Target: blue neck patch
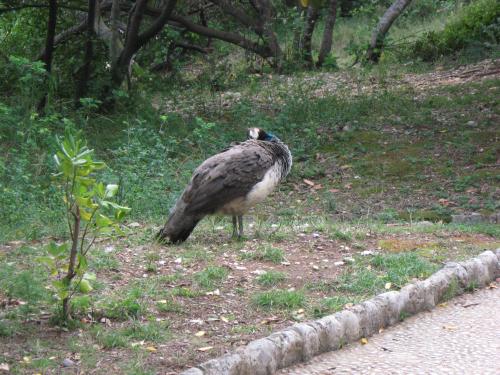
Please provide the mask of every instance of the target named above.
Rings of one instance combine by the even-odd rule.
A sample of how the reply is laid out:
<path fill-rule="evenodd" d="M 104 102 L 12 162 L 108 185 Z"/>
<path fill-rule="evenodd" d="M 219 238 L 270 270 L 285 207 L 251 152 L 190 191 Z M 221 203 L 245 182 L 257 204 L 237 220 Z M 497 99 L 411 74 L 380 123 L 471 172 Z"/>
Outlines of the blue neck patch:
<path fill-rule="evenodd" d="M 263 140 L 268 141 L 274 141 L 278 139 L 275 135 L 271 133 L 267 133 L 265 139 Z"/>

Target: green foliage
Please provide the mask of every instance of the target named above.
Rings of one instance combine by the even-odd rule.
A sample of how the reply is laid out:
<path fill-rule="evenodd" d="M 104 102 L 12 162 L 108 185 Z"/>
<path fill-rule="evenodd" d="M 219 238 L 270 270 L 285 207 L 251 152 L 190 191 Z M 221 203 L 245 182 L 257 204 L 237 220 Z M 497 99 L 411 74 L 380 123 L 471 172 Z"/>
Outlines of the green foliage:
<path fill-rule="evenodd" d="M 214 266 L 208 266 L 205 270 L 201 271 L 194 275 L 194 278 L 200 287 L 208 289 L 212 289 L 220 285 L 227 277 L 229 273 L 228 269 L 224 267 Z"/>
<path fill-rule="evenodd" d="M 240 256 L 243 259 L 262 260 L 267 261 L 278 264 L 285 260 L 285 256 L 282 249 L 268 245 L 259 248 L 255 251 L 244 253 Z"/>
<path fill-rule="evenodd" d="M 482 43 L 486 45 L 498 44 L 500 37 L 500 6 L 497 0 L 476 0 L 467 5 L 459 11 L 455 18 L 448 22 L 443 31 L 432 31 L 426 34 L 414 44 L 414 55 L 420 57 L 425 61 L 432 61 L 444 55 L 448 55 L 456 52 L 474 43 Z"/>
<path fill-rule="evenodd" d="M 255 294 L 252 298 L 253 303 L 260 307 L 264 308 L 275 309 L 292 309 L 302 307 L 304 306 L 306 299 L 304 293 L 300 291 L 292 291 L 277 289 L 273 290 Z"/>
<path fill-rule="evenodd" d="M 265 287 L 269 287 L 274 286 L 285 280 L 286 280 L 286 274 L 282 272 L 274 271 L 270 270 L 263 274 L 258 276 L 256 280 L 261 285 Z"/>
<path fill-rule="evenodd" d="M 329 297 L 322 300 L 320 304 L 314 307 L 313 312 L 314 317 L 319 318 L 324 316 L 330 314 L 334 313 L 343 309 L 347 304 L 356 302 L 357 299 L 355 298 L 344 296 L 335 296 L 333 297 Z"/>
<path fill-rule="evenodd" d="M 99 345 L 106 349 L 129 347 L 132 342 L 143 340 L 149 342 L 159 342 L 164 340 L 169 337 L 169 326 L 167 322 L 148 322 L 142 323 L 134 320 L 130 325 L 119 329 L 115 328 L 111 329 L 105 329 L 100 327 L 96 327 L 92 330 L 92 334 Z"/>
<path fill-rule="evenodd" d="M 111 319 L 122 320 L 126 320 L 130 318 L 137 319 L 145 312 L 146 308 L 142 300 L 143 290 L 139 287 L 135 287 L 130 290 L 118 296 L 115 296 L 99 301 L 98 308 L 103 316 Z"/>
<path fill-rule="evenodd" d="M 94 178 L 95 172 L 105 167 L 104 163 L 93 161 L 92 156 L 93 150 L 88 149 L 83 140 L 67 131 L 65 139 L 59 142 L 59 151 L 53 156 L 59 172 L 54 176 L 61 187 L 69 229 L 71 242 L 58 245 L 53 242 L 46 246 L 46 255 L 38 258 L 38 262 L 47 266 L 51 275 L 54 279 L 51 284 L 56 293 L 56 297 L 63 302 L 63 319 L 70 318 L 69 302 L 75 293 L 88 293 L 92 291 L 91 281 L 95 280 L 95 274 L 87 272 L 88 266 L 87 255 L 93 244 L 96 237 L 100 234 L 110 234 L 113 230 L 122 233 L 117 223 L 130 210 L 109 200 L 117 193 L 118 185 L 112 184 L 105 186 Z"/>

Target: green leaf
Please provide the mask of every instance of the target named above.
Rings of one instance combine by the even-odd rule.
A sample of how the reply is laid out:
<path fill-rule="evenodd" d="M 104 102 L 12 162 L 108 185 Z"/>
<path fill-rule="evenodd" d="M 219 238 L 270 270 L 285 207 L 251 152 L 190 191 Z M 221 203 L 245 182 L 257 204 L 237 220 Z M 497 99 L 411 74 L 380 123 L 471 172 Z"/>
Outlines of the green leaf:
<path fill-rule="evenodd" d="M 93 289 L 93 287 L 91 286 L 89 281 L 85 279 L 83 279 L 82 281 L 81 279 L 79 286 L 80 292 L 84 293 L 88 293 L 92 291 Z"/>
<path fill-rule="evenodd" d="M 125 216 L 127 213 L 128 212 L 120 209 L 116 211 L 115 212 L 115 218 L 117 221 L 121 221 Z"/>
<path fill-rule="evenodd" d="M 47 265 L 50 269 L 54 269 L 55 267 L 55 260 L 51 257 L 46 256 L 42 256 L 37 258 L 36 259 L 36 260 L 38 263 Z"/>
<path fill-rule="evenodd" d="M 90 220 L 92 216 L 91 212 L 90 212 L 86 210 L 82 209 L 81 211 L 80 209 L 80 218 L 85 221 L 90 221 Z"/>
<path fill-rule="evenodd" d="M 52 256 L 57 256 L 59 253 L 59 249 L 55 242 L 50 242 L 47 246 L 46 248 L 49 254 L 54 255 Z"/>
<path fill-rule="evenodd" d="M 129 212 L 131 209 L 128 207 L 119 205 L 113 202 L 104 200 L 100 202 L 103 207 L 111 207 L 116 210 L 122 210 L 126 212 Z"/>
<path fill-rule="evenodd" d="M 79 253 L 77 256 L 78 260 L 78 266 L 77 271 L 76 269 L 78 275 L 84 275 L 86 271 L 88 268 L 88 262 L 86 257 Z"/>
<path fill-rule="evenodd" d="M 99 228 L 102 228 L 110 226 L 113 222 L 110 218 L 104 215 L 100 214 L 99 213 L 96 219 L 96 223 Z"/>

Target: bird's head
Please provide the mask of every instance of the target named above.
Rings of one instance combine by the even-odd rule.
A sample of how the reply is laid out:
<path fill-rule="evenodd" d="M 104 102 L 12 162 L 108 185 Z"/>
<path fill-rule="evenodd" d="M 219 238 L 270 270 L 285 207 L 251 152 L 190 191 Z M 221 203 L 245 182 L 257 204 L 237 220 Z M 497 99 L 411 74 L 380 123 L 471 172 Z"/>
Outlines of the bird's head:
<path fill-rule="evenodd" d="M 274 134 L 265 132 L 264 130 L 256 127 L 248 129 L 247 138 L 250 139 L 268 141 L 272 142 L 273 141 L 277 141 L 278 139 Z"/>

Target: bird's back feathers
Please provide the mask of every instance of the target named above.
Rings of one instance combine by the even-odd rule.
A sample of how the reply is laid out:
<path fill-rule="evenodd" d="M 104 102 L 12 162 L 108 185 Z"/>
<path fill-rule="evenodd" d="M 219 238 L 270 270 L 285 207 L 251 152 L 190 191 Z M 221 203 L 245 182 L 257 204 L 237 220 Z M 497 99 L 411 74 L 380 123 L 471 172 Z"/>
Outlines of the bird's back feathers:
<path fill-rule="evenodd" d="M 263 199 L 288 173 L 292 163 L 290 151 L 281 141 L 270 142 L 251 139 L 236 145 L 204 161 L 194 172 L 191 180 L 178 200 L 165 226 L 158 236 L 163 239 L 167 238 L 174 243 L 184 241 L 189 235 L 199 221 L 206 215 L 220 212 L 241 215 L 252 205 Z M 257 188 L 258 192 L 252 190 L 261 182 Z M 265 176 L 269 181 L 265 183 Z"/>

